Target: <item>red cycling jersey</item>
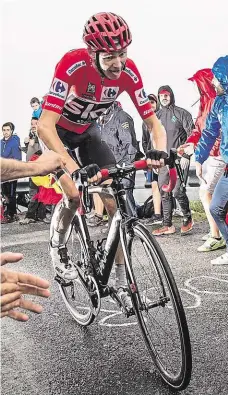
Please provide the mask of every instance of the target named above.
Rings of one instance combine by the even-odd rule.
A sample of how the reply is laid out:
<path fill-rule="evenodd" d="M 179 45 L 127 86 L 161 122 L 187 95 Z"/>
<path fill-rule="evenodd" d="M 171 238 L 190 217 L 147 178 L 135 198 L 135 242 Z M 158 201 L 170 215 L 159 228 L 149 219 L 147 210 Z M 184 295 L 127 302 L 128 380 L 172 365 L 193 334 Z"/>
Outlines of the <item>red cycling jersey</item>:
<path fill-rule="evenodd" d="M 116 80 L 112 80 L 102 77 L 97 70 L 93 67 L 91 59 L 86 49 L 77 49 L 66 53 L 57 65 L 55 71 L 50 90 L 44 99 L 43 108 L 62 115 L 57 124 L 65 129 L 80 134 L 84 132 L 90 125 L 93 122 L 108 109 L 121 93 L 125 91 L 129 94 L 139 113 L 143 120 L 147 118 L 154 113 L 144 90 L 142 80 L 137 68 L 132 60 L 127 59 L 125 68 L 121 74 L 120 78 Z"/>

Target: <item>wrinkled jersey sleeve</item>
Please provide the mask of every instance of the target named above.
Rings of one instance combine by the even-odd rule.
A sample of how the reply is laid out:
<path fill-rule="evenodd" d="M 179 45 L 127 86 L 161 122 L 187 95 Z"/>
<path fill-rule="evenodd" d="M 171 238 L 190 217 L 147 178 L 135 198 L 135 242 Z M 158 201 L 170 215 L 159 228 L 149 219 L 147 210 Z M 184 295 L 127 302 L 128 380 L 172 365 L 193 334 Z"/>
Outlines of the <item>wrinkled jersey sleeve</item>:
<path fill-rule="evenodd" d="M 204 162 L 209 156 L 211 149 L 213 146 L 217 137 L 219 137 L 221 125 L 219 120 L 218 117 L 219 106 L 219 102 L 216 97 L 213 105 L 211 110 L 207 117 L 205 129 L 203 131 L 195 152 L 195 160 L 200 163 L 203 164 Z"/>
<path fill-rule="evenodd" d="M 144 89 L 142 79 L 140 74 L 135 64 L 132 60 L 128 59 L 124 72 L 127 74 L 126 79 L 126 85 L 125 89 L 131 98 L 138 112 L 142 119 L 145 119 L 154 114 L 151 104 Z"/>

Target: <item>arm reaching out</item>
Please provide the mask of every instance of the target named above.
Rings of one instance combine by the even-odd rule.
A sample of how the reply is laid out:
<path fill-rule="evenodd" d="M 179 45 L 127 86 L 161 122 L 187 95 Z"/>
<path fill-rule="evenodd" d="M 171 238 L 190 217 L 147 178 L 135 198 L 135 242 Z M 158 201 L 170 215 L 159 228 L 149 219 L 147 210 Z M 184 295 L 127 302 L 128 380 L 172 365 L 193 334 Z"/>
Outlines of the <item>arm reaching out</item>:
<path fill-rule="evenodd" d="M 46 175 L 59 169 L 64 167 L 66 162 L 60 155 L 52 151 L 48 151 L 41 155 L 36 161 L 30 162 L 23 162 L 12 159 L 7 159 L 1 158 L 1 181 L 5 181 L 12 180 L 24 177 L 29 177 L 39 175 Z"/>

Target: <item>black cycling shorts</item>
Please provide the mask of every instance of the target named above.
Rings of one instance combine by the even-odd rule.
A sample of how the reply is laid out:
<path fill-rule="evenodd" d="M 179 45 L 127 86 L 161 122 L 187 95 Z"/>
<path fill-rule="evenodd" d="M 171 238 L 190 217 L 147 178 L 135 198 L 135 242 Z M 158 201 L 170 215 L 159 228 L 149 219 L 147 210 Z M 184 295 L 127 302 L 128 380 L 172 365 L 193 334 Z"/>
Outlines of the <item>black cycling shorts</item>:
<path fill-rule="evenodd" d="M 57 132 L 59 137 L 64 145 L 68 150 L 69 154 L 75 159 L 80 167 L 83 167 L 93 163 L 98 165 L 101 168 L 108 168 L 116 164 L 115 158 L 112 152 L 108 146 L 105 142 L 101 140 L 101 134 L 98 125 L 94 122 L 85 132 L 81 134 L 77 134 L 69 131 L 57 125 L 56 126 Z"/>

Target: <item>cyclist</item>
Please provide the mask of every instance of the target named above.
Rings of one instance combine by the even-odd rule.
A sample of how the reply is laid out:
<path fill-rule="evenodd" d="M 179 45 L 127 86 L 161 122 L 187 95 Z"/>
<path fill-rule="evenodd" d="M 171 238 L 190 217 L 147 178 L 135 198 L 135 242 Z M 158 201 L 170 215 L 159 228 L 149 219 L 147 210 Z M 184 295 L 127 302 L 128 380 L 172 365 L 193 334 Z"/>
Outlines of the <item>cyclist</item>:
<path fill-rule="evenodd" d="M 130 96 L 142 118 L 148 126 L 149 131 L 153 130 L 153 139 L 154 147 L 158 150 L 156 160 L 149 160 L 151 164 L 160 167 L 162 163 L 161 158 L 166 150 L 166 133 L 153 111 L 144 89 L 141 77 L 134 62 L 127 57 L 127 48 L 132 40 L 130 29 L 123 18 L 113 13 L 99 13 L 92 16 L 84 25 L 83 40 L 87 48 L 72 50 L 65 54 L 56 67 L 50 90 L 44 100 L 42 113 L 38 125 L 38 134 L 44 149 L 45 147 L 62 155 L 66 162 L 66 168 L 69 174 L 62 172 L 59 177 L 65 196 L 57 206 L 51 223 L 50 246 L 51 257 L 57 274 L 65 280 L 71 280 L 77 278 L 77 273 L 67 253 L 66 243 L 70 233 L 70 225 L 79 204 L 79 193 L 70 175 L 80 172 L 80 166 L 86 170 L 89 182 L 96 182 L 101 180 L 100 168 L 105 168 L 116 163 L 115 158 L 105 142 L 101 141 L 100 134 L 96 121 L 112 104 L 122 92 L 126 91 Z M 116 257 L 116 277 L 118 281 L 118 288 L 125 282 L 124 259 L 121 250 Z M 114 201 L 111 197 L 103 196 L 102 199 L 108 213 L 112 217 L 116 209 Z M 78 148 L 78 165 L 70 156 L 64 146 L 74 150 Z"/>

